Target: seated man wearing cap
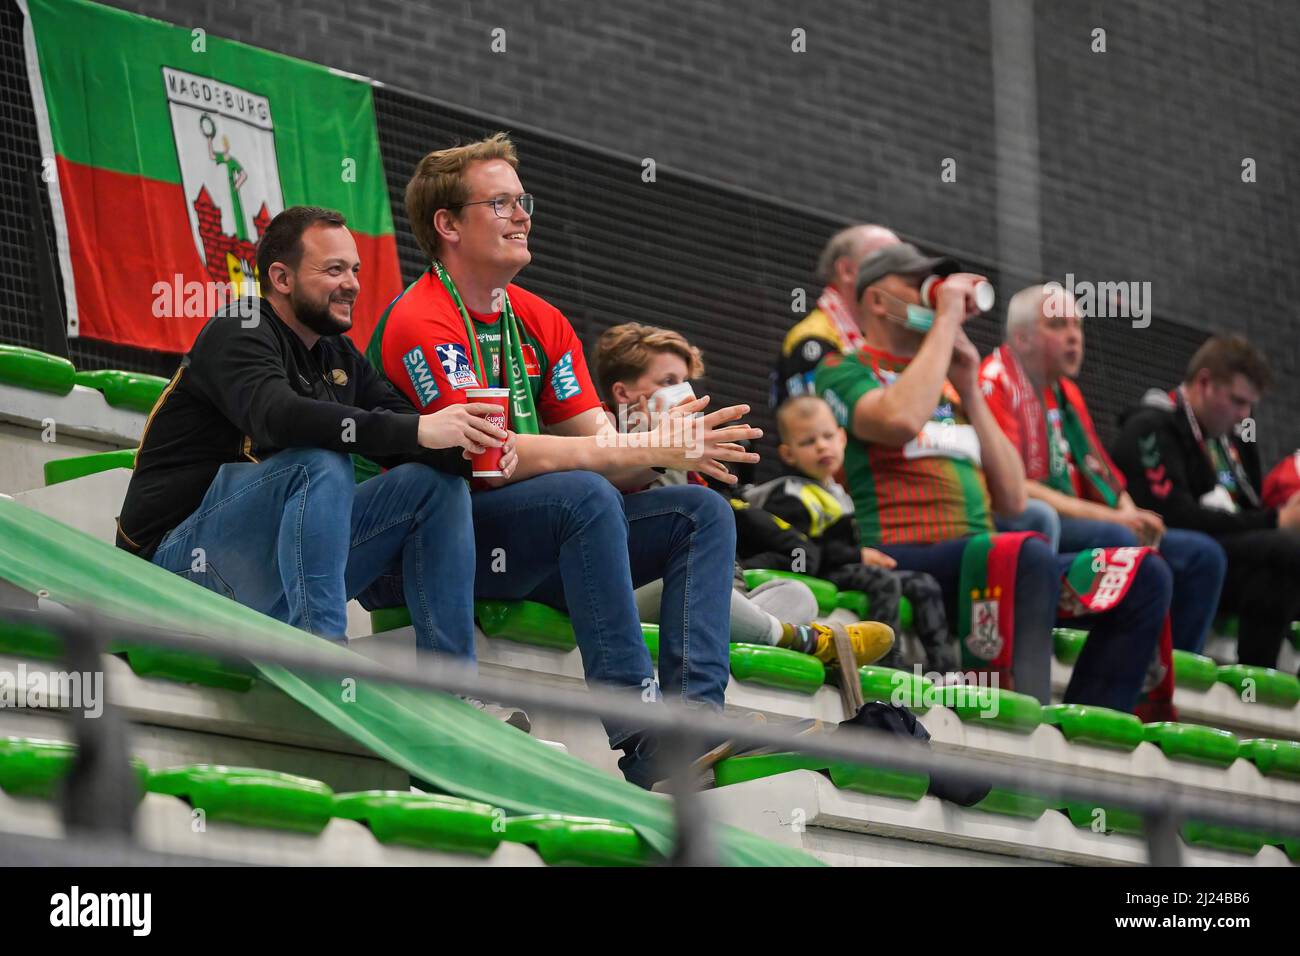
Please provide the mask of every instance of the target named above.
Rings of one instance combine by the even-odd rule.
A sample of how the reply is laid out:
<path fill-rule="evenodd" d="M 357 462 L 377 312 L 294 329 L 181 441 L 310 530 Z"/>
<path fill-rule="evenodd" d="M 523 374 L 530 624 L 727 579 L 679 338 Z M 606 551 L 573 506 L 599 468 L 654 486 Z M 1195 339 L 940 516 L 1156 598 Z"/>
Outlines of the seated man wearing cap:
<path fill-rule="evenodd" d="M 881 225 L 861 224 L 843 228 L 830 238 L 819 255 L 816 266 L 816 278 L 824 287 L 814 309 L 787 331 L 772 379 L 771 408 L 776 409 L 789 397 L 812 393 L 814 373 L 821 359 L 828 354 L 855 351 L 863 344 L 854 302 L 854 285 L 859 265 L 865 257 L 881 248 L 901 241 L 893 231 Z"/>
<path fill-rule="evenodd" d="M 1223 548 L 1205 533 L 1167 528 L 1158 513 L 1138 508 L 1125 488 L 1125 481 L 1102 446 L 1076 381 L 1084 356 L 1083 324 L 1072 295 L 1059 287 L 1035 285 L 1016 293 L 1007 306 L 1006 340 L 981 365 L 981 389 L 1001 428 L 1019 454 L 1026 470 L 1028 495 L 1052 507 L 1060 515 L 1060 550 L 1071 552 L 1146 544 L 1157 548 L 1174 573 L 1174 594 L 1171 609 L 1173 647 L 1200 653 L 1215 614 L 1228 563 Z"/>
<path fill-rule="evenodd" d="M 1100 567 L 1089 556 L 1057 555 L 1040 536 L 1025 533 L 993 534 L 993 514 L 1021 513 L 1026 497 L 1021 459 L 1001 431 L 978 386 L 979 355 L 961 326 L 973 312 L 980 277 L 958 272 L 954 261 L 928 258 L 911 245 L 897 243 L 864 259 L 855 284 L 866 344 L 854 354 L 829 356 L 817 370 L 814 383 L 849 433 L 845 470 L 864 542 L 894 557 L 899 568 L 928 572 L 939 581 L 967 663 L 988 668 L 1045 704 L 1050 700 L 1051 629 L 1057 615 L 1064 570 L 1069 612 L 1096 615 L 1086 647 L 1077 662 L 1064 700 L 1132 711 L 1140 700 L 1150 661 L 1163 640 L 1172 578 L 1165 562 L 1139 548 L 1105 555 Z M 945 275 L 933 311 L 921 305 L 921 282 L 931 274 Z M 1163 673 L 1157 691 L 1162 704 L 1172 697 L 1172 674 Z"/>

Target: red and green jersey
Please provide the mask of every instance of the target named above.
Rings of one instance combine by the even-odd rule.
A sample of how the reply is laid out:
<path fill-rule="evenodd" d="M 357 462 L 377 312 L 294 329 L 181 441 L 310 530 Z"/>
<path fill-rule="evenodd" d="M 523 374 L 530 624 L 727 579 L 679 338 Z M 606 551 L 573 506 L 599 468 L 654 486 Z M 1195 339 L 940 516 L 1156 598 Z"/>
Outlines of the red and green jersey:
<path fill-rule="evenodd" d="M 854 405 L 869 391 L 891 385 L 910 360 L 868 347 L 850 355 L 831 355 L 817 368 L 815 389 L 828 402 L 842 427 L 850 432 L 845 461 L 847 484 L 853 497 L 863 544 L 931 543 L 993 530 L 990 501 L 980 462 L 979 441 L 954 388 L 946 382 L 938 405 L 920 433 L 901 448 L 862 442 L 852 436 L 851 422 Z"/>
<path fill-rule="evenodd" d="M 363 348 L 384 305 L 402 290 L 387 184 L 381 162 L 370 84 L 314 64 L 82 0 L 27 0 L 30 81 L 56 228 L 68 309 L 68 333 L 156 350 L 185 352 L 206 320 L 225 303 L 228 293 L 256 290 L 256 244 L 273 217 L 293 204 L 324 206 L 343 212 L 357 244 L 362 270 L 350 337 Z"/>
<path fill-rule="evenodd" d="M 376 328 L 366 355 L 421 411 L 434 411 L 453 403 L 466 401 L 465 389 L 479 387 L 503 387 L 500 313 L 485 315 L 469 312 L 488 381 L 479 380 L 464 320 L 451 295 L 432 270 L 426 271 L 393 302 Z M 505 290 L 522 332 L 521 353 L 541 425 L 552 425 L 600 405 L 579 339 L 564 314 L 541 298 L 512 283 Z"/>

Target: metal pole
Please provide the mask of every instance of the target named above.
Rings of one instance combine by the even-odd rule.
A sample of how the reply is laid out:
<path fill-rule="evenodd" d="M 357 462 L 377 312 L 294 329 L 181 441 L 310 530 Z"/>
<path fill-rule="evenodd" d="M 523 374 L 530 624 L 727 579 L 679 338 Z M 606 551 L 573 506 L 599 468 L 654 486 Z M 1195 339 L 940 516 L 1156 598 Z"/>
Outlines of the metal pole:
<path fill-rule="evenodd" d="M 93 619 L 78 616 L 63 627 L 64 659 L 69 676 L 78 675 L 83 699 L 69 701 L 73 735 L 77 746 L 75 762 L 63 785 L 62 794 L 63 819 L 68 830 L 95 830 L 131 836 L 138 791 L 128 756 L 125 725 L 120 713 L 108 700 L 106 672 L 102 665 L 104 641 Z M 98 717 L 88 713 L 88 695 L 97 688 L 100 697 Z"/>
<path fill-rule="evenodd" d="M 692 770 L 693 760 L 707 748 L 703 737 L 688 733 L 678 733 L 670 736 L 661 746 L 666 748 L 672 762 L 672 789 L 674 800 L 675 832 L 675 845 L 670 860 L 670 865 L 698 867 L 719 865 L 720 861 L 708 811 L 697 789 L 699 784 Z"/>

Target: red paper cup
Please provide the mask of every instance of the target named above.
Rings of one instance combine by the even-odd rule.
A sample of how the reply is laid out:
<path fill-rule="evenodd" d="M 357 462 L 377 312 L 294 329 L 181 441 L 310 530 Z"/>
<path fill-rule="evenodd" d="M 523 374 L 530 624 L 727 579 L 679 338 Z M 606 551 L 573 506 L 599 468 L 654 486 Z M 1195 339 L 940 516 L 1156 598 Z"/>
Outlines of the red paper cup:
<path fill-rule="evenodd" d="M 486 416 L 486 420 L 504 430 L 508 430 L 510 389 L 505 388 L 469 388 L 465 392 L 468 401 L 498 405 L 501 409 Z M 482 453 L 471 455 L 472 477 L 504 477 L 500 469 L 501 447 L 488 447 Z"/>

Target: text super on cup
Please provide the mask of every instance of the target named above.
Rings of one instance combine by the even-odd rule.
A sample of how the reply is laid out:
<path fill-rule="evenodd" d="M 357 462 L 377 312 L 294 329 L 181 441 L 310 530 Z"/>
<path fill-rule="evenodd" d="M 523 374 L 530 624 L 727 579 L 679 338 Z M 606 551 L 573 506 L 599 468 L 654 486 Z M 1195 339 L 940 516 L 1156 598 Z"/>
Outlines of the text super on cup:
<path fill-rule="evenodd" d="M 486 421 L 508 431 L 510 390 L 506 388 L 469 388 L 465 392 L 468 401 L 497 405 L 500 411 L 494 411 L 485 417 Z M 483 452 L 471 455 L 472 477 L 504 477 L 500 469 L 501 447 L 488 447 Z"/>

